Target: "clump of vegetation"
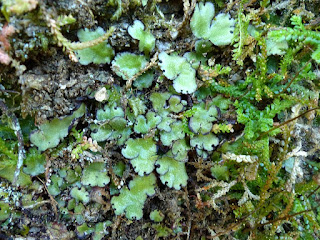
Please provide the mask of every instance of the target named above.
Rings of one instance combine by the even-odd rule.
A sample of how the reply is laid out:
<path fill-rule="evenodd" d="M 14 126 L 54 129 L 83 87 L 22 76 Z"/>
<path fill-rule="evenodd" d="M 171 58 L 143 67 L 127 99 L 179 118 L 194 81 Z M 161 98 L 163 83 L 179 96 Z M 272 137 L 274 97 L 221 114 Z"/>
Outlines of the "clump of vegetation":
<path fill-rule="evenodd" d="M 1 65 L 0 82 L 0 216 L 1 236 L 71 239 L 77 238 L 108 239 L 176 238 L 183 239 L 257 239 L 266 237 L 272 239 L 318 239 L 320 234 L 319 187 L 320 179 L 318 157 L 320 136 L 319 131 L 319 27 L 313 2 L 294 4 L 264 1 L 240 1 L 236 4 L 220 1 L 133 1 L 117 0 L 106 3 L 84 2 L 79 6 L 61 1 L 54 6 L 47 1 L 2 1 L 0 21 L 0 61 Z M 70 115 L 55 113 L 55 118 L 39 123 L 35 118 L 47 119 L 46 113 L 54 103 Z M 21 104 L 31 96 L 35 96 L 33 100 L 39 102 L 38 110 Z M 21 57 L 21 50 L 27 50 L 28 56 Z M 81 84 L 90 78 L 92 84 Z M 44 48 L 30 46 L 31 42 Z M 67 106 L 70 101 L 77 107 Z M 81 42 L 71 42 L 78 37 Z M 217 8 L 221 12 L 215 16 Z"/>

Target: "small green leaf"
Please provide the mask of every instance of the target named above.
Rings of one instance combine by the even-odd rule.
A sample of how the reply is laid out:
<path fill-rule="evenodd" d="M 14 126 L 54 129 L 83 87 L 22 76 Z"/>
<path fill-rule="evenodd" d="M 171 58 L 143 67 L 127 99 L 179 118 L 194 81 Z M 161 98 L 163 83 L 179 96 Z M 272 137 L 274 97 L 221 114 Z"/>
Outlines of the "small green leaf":
<path fill-rule="evenodd" d="M 215 12 L 214 6 L 213 4 L 209 2 L 204 3 L 200 2 L 202 3 L 197 4 L 195 8 L 194 13 L 190 21 L 190 27 L 194 35 L 199 38 L 203 38 L 208 39 L 208 32 L 210 28 L 212 22 L 213 16 L 214 18 Z"/>
<path fill-rule="evenodd" d="M 5 220 L 10 217 L 11 212 L 9 204 L 2 201 L 0 201 L 0 222 Z"/>
<path fill-rule="evenodd" d="M 210 133 L 206 135 L 199 135 L 194 137 L 190 140 L 190 144 L 192 147 L 196 147 L 197 149 L 202 150 L 212 151 L 214 146 L 216 146 L 219 144 L 219 140 L 214 134 Z"/>
<path fill-rule="evenodd" d="M 179 139 L 183 139 L 185 135 L 185 133 L 183 129 L 183 123 L 180 121 L 176 121 L 170 125 L 171 129 L 171 131 L 170 132 L 162 131 L 160 133 L 160 137 L 161 141 L 164 146 L 169 146 L 171 145 L 173 141 L 175 141 Z"/>
<path fill-rule="evenodd" d="M 169 99 L 168 104 L 169 102 L 169 111 L 176 113 L 178 113 L 182 111 L 184 107 L 184 105 L 182 101 L 181 102 L 181 97 L 177 95 L 172 95 Z"/>
<path fill-rule="evenodd" d="M 89 185 L 93 187 L 94 186 L 104 187 L 110 182 L 110 178 L 107 175 L 107 171 L 105 163 L 99 162 L 95 162 L 90 164 L 84 168 L 83 173 L 81 180 L 81 183 L 84 185 Z"/>
<path fill-rule="evenodd" d="M 25 166 L 23 169 L 23 171 L 27 174 L 32 175 L 30 176 L 35 176 L 45 172 L 45 167 L 46 161 L 44 155 L 42 155 L 39 151 L 34 148 L 32 148 L 27 155 L 25 160 L 24 161 Z"/>
<path fill-rule="evenodd" d="M 92 139 L 98 141 L 98 142 L 108 140 L 117 140 L 117 145 L 122 145 L 129 137 L 131 133 L 131 128 L 127 126 L 127 122 L 124 116 L 124 112 L 122 108 L 116 106 L 115 102 L 112 106 L 106 105 L 103 110 L 99 109 L 97 112 L 97 120 L 105 123 L 98 124 L 94 124 L 90 125 L 90 129 L 93 131 L 91 134 Z"/>
<path fill-rule="evenodd" d="M 141 133 L 145 134 L 149 132 L 152 128 L 154 128 L 161 122 L 161 118 L 160 116 L 156 116 L 154 112 L 148 112 L 146 115 L 146 119 L 143 115 L 139 115 L 136 120 L 134 127 L 134 131 L 137 133 Z"/>
<path fill-rule="evenodd" d="M 74 119 L 81 117 L 85 112 L 85 106 L 86 105 L 82 104 L 79 109 L 75 111 L 72 115 L 64 118 L 60 120 L 58 118 L 53 120 L 49 122 L 47 122 L 39 126 L 39 130 L 34 131 L 30 136 L 30 140 L 33 144 L 37 146 L 40 151 L 43 151 L 49 148 L 52 148 L 57 146 L 61 140 L 67 136 L 68 134 L 70 125 L 72 125 Z"/>
<path fill-rule="evenodd" d="M 148 63 L 146 57 L 142 55 L 136 55 L 131 53 L 125 52 L 121 53 L 119 53 L 112 62 L 112 69 L 117 75 L 121 77 L 125 80 L 129 80 L 131 78 L 141 70 L 146 67 L 147 63 Z"/>
<path fill-rule="evenodd" d="M 216 166 L 211 167 L 211 170 L 210 168 L 213 178 L 214 176 L 217 180 L 222 181 L 228 181 L 229 179 L 229 173 L 230 175 L 229 170 L 227 166 L 214 165 Z"/>
<path fill-rule="evenodd" d="M 125 187 L 121 189 L 119 196 L 116 196 L 111 199 L 111 203 L 115 211 L 115 215 L 119 215 L 125 212 L 127 218 L 130 219 L 134 219 L 134 218 L 138 220 L 142 218 L 143 214 L 142 208 L 143 210 L 144 203 L 147 197 L 153 195 L 155 192 L 156 177 L 152 174 L 142 177 L 140 176 L 135 177 L 129 184 L 129 188 Z"/>
<path fill-rule="evenodd" d="M 163 221 L 164 217 L 164 214 L 159 210 L 155 210 L 151 212 L 150 215 L 150 219 L 155 222 L 159 222 Z"/>
<path fill-rule="evenodd" d="M 231 43 L 233 38 L 233 34 L 235 22 L 235 20 L 231 18 L 232 17 L 228 14 L 221 13 L 216 16 L 214 21 L 210 28 L 209 33 L 210 31 L 209 39 L 214 45 L 221 46 L 227 45 Z"/>
<path fill-rule="evenodd" d="M 137 117 L 137 116 L 145 113 L 146 109 L 146 107 L 142 99 L 141 99 L 137 97 L 131 97 L 128 101 L 129 104 L 131 109 L 132 109 L 134 116 Z"/>
<path fill-rule="evenodd" d="M 133 83 L 133 87 L 134 85 L 137 89 L 141 90 L 145 88 L 149 88 L 152 84 L 154 79 L 154 73 L 152 71 L 148 71 L 139 76 Z"/>
<path fill-rule="evenodd" d="M 267 39 L 266 41 L 267 47 L 267 55 L 283 55 L 285 54 L 288 47 L 287 41 L 283 40 L 284 41 L 275 41 L 271 39 Z"/>
<path fill-rule="evenodd" d="M 83 186 L 81 189 L 79 189 L 76 187 L 74 187 L 71 191 L 70 193 L 72 197 L 76 199 L 78 201 L 80 201 L 84 203 L 85 204 L 87 204 L 88 203 L 90 199 L 89 194 L 85 189 Z"/>
<path fill-rule="evenodd" d="M 88 227 L 87 223 L 83 223 L 82 225 L 78 226 L 77 225 L 77 229 L 79 236 L 83 238 L 84 237 L 94 232 L 94 228 L 90 227 Z"/>
<path fill-rule="evenodd" d="M 212 43 L 210 41 L 201 39 L 202 40 L 197 40 L 195 44 L 195 48 L 196 52 L 201 54 L 209 52 L 212 50 Z"/>
<path fill-rule="evenodd" d="M 181 139 L 173 143 L 172 150 L 173 157 L 175 160 L 182 161 L 186 161 L 188 158 L 188 153 L 190 149 L 190 146 L 188 146 L 185 139 Z"/>
<path fill-rule="evenodd" d="M 157 151 L 155 143 L 152 139 L 153 138 L 143 139 L 139 138 L 137 139 L 132 139 L 130 138 L 126 143 L 126 147 L 122 149 L 122 155 L 127 158 L 131 159 L 131 163 L 137 173 L 141 176 L 145 175 L 143 174 L 148 174 L 152 172 L 154 168 L 154 164 L 157 158 L 157 154 L 156 156 Z"/>
<path fill-rule="evenodd" d="M 188 52 L 184 54 L 184 56 L 190 64 L 191 64 L 192 68 L 197 69 L 199 68 L 200 64 L 206 64 L 207 60 L 203 55 L 202 53 L 192 52 Z"/>
<path fill-rule="evenodd" d="M 190 119 L 189 123 L 189 127 L 192 132 L 197 133 L 206 134 L 210 132 L 213 126 L 212 122 L 216 120 L 217 112 L 217 110 L 215 106 L 211 106 L 209 109 L 205 109 L 205 105 L 203 103 L 195 107 L 196 111 Z"/>
<path fill-rule="evenodd" d="M 220 13 L 214 18 L 215 11 L 214 6 L 211 2 L 202 3 L 202 2 L 196 5 L 194 13 L 190 21 L 190 26 L 192 31 L 195 36 L 199 38 L 208 39 L 214 44 L 218 46 L 221 46 L 230 44 L 233 38 L 233 34 L 235 22 L 235 20 L 231 18 L 229 14 Z"/>
<path fill-rule="evenodd" d="M 180 190 L 181 186 L 186 186 L 188 178 L 188 176 L 186 172 L 185 163 L 177 161 L 171 157 L 165 156 L 164 156 L 157 160 L 156 165 L 160 166 L 156 169 L 159 174 L 160 174 L 160 178 L 161 182 L 171 188 L 175 188 L 176 190 Z"/>
<path fill-rule="evenodd" d="M 188 94 L 195 92 L 197 88 L 197 86 L 195 78 L 195 71 L 187 61 L 185 58 L 177 56 L 170 56 L 166 53 L 162 51 L 159 55 L 159 65 L 164 74 L 168 79 L 173 80 L 173 86 L 176 91 L 181 93 Z"/>
<path fill-rule="evenodd" d="M 153 50 L 155 46 L 155 38 L 151 33 L 144 30 L 144 26 L 142 22 L 138 20 L 135 20 L 133 25 L 128 28 L 128 32 L 130 36 L 131 36 L 135 39 L 139 40 L 139 49 L 140 51 L 144 51 L 147 54 Z"/>
<path fill-rule="evenodd" d="M 169 98 L 170 97 L 170 93 L 166 92 L 162 93 L 155 92 L 150 95 L 150 99 L 152 103 L 153 109 L 157 112 L 163 112 L 165 109 L 166 102 Z"/>
<path fill-rule="evenodd" d="M 63 180 L 62 178 L 55 174 L 56 175 L 52 175 L 50 179 L 51 183 L 48 187 L 48 189 L 49 193 L 53 196 L 55 196 L 59 194 L 60 194 L 61 190 L 62 190 Z"/>

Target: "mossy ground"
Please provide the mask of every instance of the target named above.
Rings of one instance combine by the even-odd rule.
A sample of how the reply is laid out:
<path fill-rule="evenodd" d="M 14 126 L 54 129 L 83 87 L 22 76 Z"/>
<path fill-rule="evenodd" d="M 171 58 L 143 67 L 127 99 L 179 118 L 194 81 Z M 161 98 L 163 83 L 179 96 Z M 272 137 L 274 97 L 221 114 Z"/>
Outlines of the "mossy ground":
<path fill-rule="evenodd" d="M 190 28 L 190 20 L 197 1 L 130 1 L 126 0 L 64 1 L 42 1 L 32 0 L 22 14 L 2 7 L 0 48 L 12 59 L 10 64 L 0 64 L 0 96 L 8 109 L 1 108 L 0 139 L 0 239 L 104 239 L 254 239 L 320 239 L 320 214 L 318 186 L 320 182 L 319 167 L 320 120 L 314 109 L 318 109 L 320 76 L 319 65 L 312 54 L 320 46 L 319 29 L 320 1 L 211 1 L 215 6 L 216 13 L 227 12 L 236 21 L 234 41 L 226 46 L 212 46 L 212 44 L 191 62 L 185 61 L 184 53 L 195 53 L 196 38 Z M 116 55 L 129 52 L 147 58 L 148 64 L 134 73 L 140 76 L 145 71 L 153 78 L 146 88 L 139 84 L 136 76 L 125 77 L 116 64 L 89 64 L 85 66 L 71 60 L 72 54 L 50 24 L 50 20 L 58 21 L 59 16 L 71 16 L 76 20 L 61 26 L 61 35 L 73 42 L 77 42 L 77 31 L 86 28 L 94 30 L 99 26 L 106 30 L 113 26 L 115 30 L 108 40 Z M 129 220 L 124 214 L 116 215 L 112 200 L 139 175 L 148 175 L 133 168 L 133 160 L 139 152 L 141 159 L 152 158 L 151 171 L 156 177 L 155 192 L 145 199 L 141 220 Z M 30 142 L 30 137 L 41 123 L 71 115 L 83 102 L 87 109 L 83 117 L 73 119 L 68 129 L 69 135 L 61 140 L 57 146 L 41 152 Z M 189 72 L 196 72 L 197 91 L 191 94 L 178 92 L 158 61 L 157 54 L 164 52 L 183 58 Z M 288 40 L 287 50 L 279 55 L 267 55 L 267 32 L 294 26 L 289 19 L 295 15 L 300 16 L 306 31 L 312 31 L 314 39 L 304 41 L 303 37 L 296 42 Z M 173 177 L 177 189 L 170 188 L 159 173 L 156 159 L 167 157 L 185 165 L 188 180 L 186 185 Z M 127 30 L 136 20 L 140 20 L 156 39 L 155 48 L 142 53 L 139 49 L 139 40 L 132 38 Z M 7 112 L 13 112 L 20 123 L 26 157 L 18 180 L 19 186 L 14 186 L 12 182 L 19 151 L 19 139 L 14 131 L 14 121 Z M 97 116 L 98 110 L 113 111 L 117 106 L 120 114 L 100 120 Z M 146 119 L 147 111 L 155 122 L 137 127 L 136 119 Z M 97 143 L 94 139 L 96 128 L 104 128 L 105 138 Z M 149 215 L 157 209 L 165 218 L 159 222 L 152 221 Z M 105 86 L 107 96 L 101 104 L 95 94 Z M 137 153 L 138 145 L 126 150 L 132 139 L 139 139 L 142 150 Z M 4 31 L 7 23 L 15 28 L 15 33 L 6 38 Z M 89 168 L 91 162 L 99 162 L 95 167 Z M 1 0 L 2 6 L 11 1 Z M 124 124 L 126 132 L 118 128 Z M 7 49 L 5 38 L 11 44 Z M 85 168 L 87 177 L 82 179 Z"/>

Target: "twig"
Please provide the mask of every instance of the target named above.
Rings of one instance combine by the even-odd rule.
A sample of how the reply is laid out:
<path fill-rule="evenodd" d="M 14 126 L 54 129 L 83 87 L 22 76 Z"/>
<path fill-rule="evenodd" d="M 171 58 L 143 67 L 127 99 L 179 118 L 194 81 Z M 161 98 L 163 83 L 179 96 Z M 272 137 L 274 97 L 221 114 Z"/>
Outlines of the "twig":
<path fill-rule="evenodd" d="M 264 226 L 270 224 L 283 220 L 284 220 L 294 217 L 298 215 L 302 215 L 301 214 L 315 210 L 320 206 L 320 204 L 316 206 L 316 207 L 305 210 L 289 215 L 287 215 L 282 217 L 276 218 L 278 219 L 271 220 L 267 222 L 261 224 L 257 224 L 254 228 L 249 229 L 249 230 L 253 230 Z"/>
<path fill-rule="evenodd" d="M 92 47 L 97 45 L 107 40 L 112 34 L 115 30 L 113 26 L 109 28 L 109 30 L 103 35 L 96 39 L 84 42 L 71 42 L 68 38 L 64 37 L 61 31 L 61 25 L 56 21 L 45 7 L 43 3 L 42 5 L 41 3 L 40 8 L 43 13 L 45 21 L 46 21 L 47 25 L 51 30 L 51 32 L 56 39 L 58 43 L 58 46 L 63 46 L 63 48 L 69 55 L 69 57 L 72 61 L 77 62 L 78 60 L 74 52 L 74 51 Z"/>
<path fill-rule="evenodd" d="M 183 4 L 184 16 L 182 21 L 179 25 L 177 29 L 178 35 L 177 33 L 177 37 L 181 34 L 182 30 L 185 30 L 186 28 L 187 23 L 188 25 L 189 19 L 190 19 L 196 5 L 197 0 L 191 0 L 191 5 L 188 0 L 183 0 Z"/>
<path fill-rule="evenodd" d="M 294 81 L 299 75 L 306 66 L 310 63 L 312 59 L 311 59 L 307 61 L 304 65 L 295 75 L 289 82 L 287 86 L 282 89 L 278 94 L 275 94 L 275 96 L 277 96 L 281 94 L 282 93 L 286 92 L 291 85 Z M 287 80 L 286 78 L 285 80 Z"/>
<path fill-rule="evenodd" d="M 189 196 L 188 190 L 186 186 L 184 189 L 184 197 L 187 209 L 188 221 L 187 228 L 188 226 L 187 235 L 187 240 L 191 239 L 190 238 L 191 230 L 192 223 L 190 207 L 190 201 L 188 196 Z"/>
<path fill-rule="evenodd" d="M 73 50 L 81 50 L 83 49 L 92 47 L 104 42 L 105 41 L 110 37 L 115 30 L 115 26 L 114 28 L 113 26 L 109 28 L 109 29 L 105 34 L 98 38 L 90 41 L 82 42 L 69 42 L 69 39 L 67 43 L 66 43 L 68 47 L 69 47 Z"/>
<path fill-rule="evenodd" d="M 46 183 L 45 183 L 38 177 L 37 177 L 40 182 L 42 183 L 48 194 L 50 199 L 51 204 L 53 208 L 56 218 L 57 220 L 58 218 L 58 213 L 57 208 L 58 202 L 53 198 L 48 189 L 46 185 Z"/>
<path fill-rule="evenodd" d="M 319 186 L 309 194 L 307 195 L 307 199 L 308 198 L 312 195 L 317 191 L 320 189 L 320 186 Z"/>
<path fill-rule="evenodd" d="M 145 72 L 151 68 L 157 65 L 158 55 L 159 54 L 157 51 L 151 59 L 150 62 L 146 67 L 141 70 L 128 80 L 127 80 L 126 84 L 126 88 L 127 90 L 131 88 L 133 81 Z"/>
<path fill-rule="evenodd" d="M 314 111 L 320 109 L 320 107 L 318 107 L 310 109 L 299 115 L 280 124 L 274 127 L 266 132 L 262 133 L 257 139 L 257 140 L 261 140 L 263 136 L 264 136 L 273 131 L 276 129 L 277 129 L 301 117 L 309 112 Z"/>
<path fill-rule="evenodd" d="M 117 230 L 121 222 L 121 217 L 120 215 L 116 217 L 116 219 L 112 225 L 112 232 L 111 239 L 113 240 L 117 239 L 116 236 L 117 238 L 116 234 L 117 236 Z"/>
<path fill-rule="evenodd" d="M 23 209 L 32 209 L 40 205 L 46 204 L 47 203 L 51 203 L 51 201 L 49 200 L 43 200 L 45 201 L 37 202 L 36 203 L 26 206 L 24 206 Z"/>
<path fill-rule="evenodd" d="M 13 129 L 18 140 L 18 157 L 17 164 L 12 183 L 15 185 L 17 184 L 17 180 L 20 173 L 20 170 L 23 164 L 24 159 L 25 157 L 25 153 L 23 136 L 19 122 L 17 118 L 14 113 L 10 111 L 2 99 L 0 99 L 0 109 L 2 110 L 3 114 L 5 114 L 11 119 L 13 127 Z"/>

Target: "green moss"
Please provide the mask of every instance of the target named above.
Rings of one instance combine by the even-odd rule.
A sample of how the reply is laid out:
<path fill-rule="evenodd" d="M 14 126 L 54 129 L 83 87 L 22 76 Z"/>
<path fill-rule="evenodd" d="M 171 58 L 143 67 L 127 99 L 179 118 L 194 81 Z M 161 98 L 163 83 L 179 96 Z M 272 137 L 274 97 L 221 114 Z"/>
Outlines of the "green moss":
<path fill-rule="evenodd" d="M 81 189 L 79 189 L 76 187 L 74 187 L 70 192 L 70 194 L 75 200 L 83 202 L 85 204 L 87 204 L 88 203 L 90 199 L 89 194 L 85 189 L 83 186 Z"/>
<path fill-rule="evenodd" d="M 121 79 L 128 80 L 131 78 L 141 70 L 147 65 L 147 61 L 146 57 L 142 55 L 138 55 L 127 52 L 122 52 L 124 53 L 117 54 L 115 58 L 112 62 L 112 70 L 119 76 L 123 78 Z"/>
<path fill-rule="evenodd" d="M 214 45 L 220 46 L 227 45 L 231 43 L 233 35 L 235 20 L 231 18 L 229 14 L 225 14 L 223 13 L 219 14 L 213 19 L 215 12 L 214 5 L 209 2 L 201 3 L 197 4 L 193 15 L 190 21 L 190 26 L 193 33 L 196 37 L 205 39 L 209 39 Z"/>
<path fill-rule="evenodd" d="M 134 169 L 141 177 L 142 175 L 151 173 L 154 168 L 154 164 L 157 158 L 156 151 L 156 147 L 155 142 L 151 139 L 153 138 L 142 139 L 140 138 L 136 139 L 132 139 L 130 138 L 126 143 L 126 147 L 122 149 L 121 153 L 125 157 L 129 159 L 131 159 L 131 163 L 134 168 Z"/>
<path fill-rule="evenodd" d="M 154 188 L 156 183 L 156 178 L 153 173 L 148 176 L 139 177 L 139 176 L 134 178 L 129 184 L 129 188 L 126 187 L 121 189 L 119 196 L 113 197 L 111 201 L 112 205 L 115 210 L 115 214 L 119 215 L 125 212 L 127 219 L 136 219 L 138 220 L 142 218 L 143 212 L 143 206 L 147 196 L 152 196 L 155 192 Z"/>
<path fill-rule="evenodd" d="M 97 163 L 92 163 L 85 167 L 82 174 L 81 183 L 84 185 L 89 185 L 93 187 L 94 186 L 104 187 L 110 182 L 110 178 L 108 177 L 106 172 L 107 172 L 106 166 L 104 163 L 96 162 Z"/>
<path fill-rule="evenodd" d="M 161 211 L 157 210 L 155 210 L 151 212 L 149 216 L 151 217 L 149 218 L 155 222 L 159 222 L 163 221 L 164 217 L 164 215 Z"/>
<path fill-rule="evenodd" d="M 37 146 L 40 151 L 43 151 L 49 148 L 52 148 L 57 146 L 61 140 L 67 136 L 69 131 L 69 127 L 73 124 L 73 120 L 82 116 L 85 112 L 85 106 L 83 103 L 78 110 L 77 110 L 71 115 L 62 119 L 55 119 L 49 122 L 43 124 L 39 126 L 39 130 L 34 131 L 30 136 L 30 141 L 36 146 Z"/>
<path fill-rule="evenodd" d="M 164 156 L 157 160 L 156 165 L 160 165 L 158 166 L 157 171 L 160 175 L 160 179 L 162 183 L 167 185 L 169 187 L 174 188 L 177 190 L 179 190 L 187 184 L 188 176 L 186 172 L 185 163 L 177 161 L 174 158 L 166 156 Z"/>
<path fill-rule="evenodd" d="M 45 165 L 46 163 L 45 158 L 39 151 L 34 148 L 30 149 L 29 153 L 26 158 L 24 162 L 25 166 L 23 169 L 24 173 L 34 176 L 44 173 L 45 169 Z"/>
<path fill-rule="evenodd" d="M 4 16 L 0 24 L 0 57 L 11 57 L 12 66 L 3 64 L 0 76 L 0 96 L 9 110 L 1 110 L 2 114 L 14 112 L 21 124 L 24 140 L 18 139 L 10 117 L 0 116 L 0 209 L 1 235 L 31 237 L 38 225 L 44 227 L 41 237 L 63 239 L 83 238 L 102 239 L 131 237 L 136 238 L 178 238 L 185 235 L 191 239 L 226 237 L 231 234 L 235 239 L 246 239 L 251 237 L 289 239 L 293 238 L 310 239 L 318 234 L 320 217 L 318 203 L 319 165 L 316 161 L 318 150 L 318 125 L 314 124 L 318 107 L 320 43 L 314 2 L 298 1 L 293 8 L 286 1 L 273 4 L 265 0 L 251 4 L 246 1 L 237 1 L 235 5 L 225 1 L 176 1 L 112 0 L 101 3 L 89 1 L 75 7 L 67 1 L 45 2 L 34 1 L 3 0 L 1 5 Z M 23 169 L 18 180 L 19 188 L 12 188 L 11 183 L 22 144 L 26 150 Z M 41 125 L 29 135 L 30 131 L 42 116 L 58 116 L 79 102 L 85 103 L 70 115 L 54 119 Z M 62 32 L 75 40 L 77 28 L 99 24 L 109 26 L 112 19 L 114 26 L 106 33 L 99 27 L 94 30 L 83 29 L 77 32 L 81 43 L 73 43 L 62 36 Z M 74 61 L 73 50 L 81 62 L 73 64 L 56 51 L 56 45 L 62 46 Z M 11 67 L 21 64 L 28 58 L 27 71 L 15 74 Z M 45 85 L 34 83 L 39 75 L 47 74 Z M 12 35 L 6 35 L 8 21 L 17 31 Z M 101 102 L 94 94 L 103 88 L 106 92 Z M 19 115 L 35 114 L 36 119 L 23 120 Z M 47 59 L 46 64 L 40 61 L 34 67 L 31 62 Z M 71 136 L 67 137 L 71 127 L 76 124 Z M 39 6 L 32 11 L 32 1 Z M 300 16 L 290 16 L 291 11 Z M 58 73 L 53 75 L 55 65 Z M 21 85 L 15 85 L 18 78 Z M 48 115 L 48 108 L 54 111 Z M 277 9 L 284 13 L 279 15 Z"/>
<path fill-rule="evenodd" d="M 195 71 L 185 58 L 177 56 L 171 56 L 164 52 L 159 53 L 159 65 L 164 74 L 168 79 L 173 80 L 173 86 L 176 91 L 180 93 L 185 93 L 183 94 L 190 93 L 188 94 L 195 92 L 197 86 L 195 78 Z"/>
<path fill-rule="evenodd" d="M 133 25 L 128 28 L 128 33 L 135 39 L 139 40 L 139 50 L 145 52 L 143 53 L 147 54 L 153 50 L 155 46 L 155 38 L 151 33 L 144 30 L 144 26 L 142 22 L 138 20 L 135 20 Z"/>

